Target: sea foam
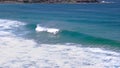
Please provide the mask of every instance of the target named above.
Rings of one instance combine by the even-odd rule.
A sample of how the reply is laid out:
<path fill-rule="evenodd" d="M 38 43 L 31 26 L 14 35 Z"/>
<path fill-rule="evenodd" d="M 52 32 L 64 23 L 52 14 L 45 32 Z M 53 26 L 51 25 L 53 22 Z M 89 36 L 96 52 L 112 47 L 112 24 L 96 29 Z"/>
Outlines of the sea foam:
<path fill-rule="evenodd" d="M 59 29 L 53 28 L 48 28 L 39 26 L 39 24 L 36 25 L 38 26 L 34 29 L 38 32 L 46 32 L 54 34 L 57 34 L 59 31 Z"/>
<path fill-rule="evenodd" d="M 22 25 L 25 25 L 25 23 L 18 21 L 10 20 L 4 19 L 0 19 L 0 28 L 3 29 L 12 29 L 16 27 L 18 27 Z"/>
<path fill-rule="evenodd" d="M 120 68 L 120 54 L 116 52 L 109 51 L 103 50 L 99 48 L 81 47 L 74 46 L 76 45 L 74 44 L 40 44 L 36 43 L 34 40 L 26 39 L 14 36 L 14 35 L 11 31 L 7 31 L 2 29 L 1 31 L 3 31 L 0 35 L 2 35 L 2 34 L 5 36 L 1 36 L 0 37 L 0 68 Z M 6 23 L 12 22 L 14 21 L 9 20 L 8 22 L 8 19 Z M 10 26 L 8 27 L 13 28 L 13 26 Z M 4 28 L 4 25 L 2 24 L 3 25 L 2 27 Z M 6 33 L 4 32 L 7 32 L 6 35 L 4 35 Z M 13 25 L 14 23 L 10 24 Z M 17 26 L 22 26 L 20 25 L 19 25 Z M 1 24 L 1 20 L 0 22 Z M 7 27 L 6 29 L 8 29 Z"/>

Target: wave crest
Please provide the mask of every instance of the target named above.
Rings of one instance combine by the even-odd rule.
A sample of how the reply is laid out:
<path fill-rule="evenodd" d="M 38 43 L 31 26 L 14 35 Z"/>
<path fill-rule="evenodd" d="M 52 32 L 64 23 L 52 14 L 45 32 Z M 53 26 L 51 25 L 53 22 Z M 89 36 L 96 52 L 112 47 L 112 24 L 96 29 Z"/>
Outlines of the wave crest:
<path fill-rule="evenodd" d="M 38 32 L 46 32 L 54 34 L 57 34 L 59 31 L 60 30 L 55 28 L 51 28 L 41 27 L 41 26 L 37 24 L 37 27 L 34 29 Z"/>

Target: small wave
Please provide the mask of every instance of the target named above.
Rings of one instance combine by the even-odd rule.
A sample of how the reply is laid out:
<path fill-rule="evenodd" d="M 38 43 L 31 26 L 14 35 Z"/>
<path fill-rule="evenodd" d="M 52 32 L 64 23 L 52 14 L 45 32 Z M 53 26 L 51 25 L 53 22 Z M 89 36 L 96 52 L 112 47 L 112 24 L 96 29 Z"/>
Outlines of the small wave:
<path fill-rule="evenodd" d="M 82 43 L 83 42 L 83 43 L 87 43 L 92 45 L 97 45 L 97 46 L 100 45 L 100 48 L 101 46 L 105 46 L 105 47 L 115 47 L 115 48 L 120 48 L 120 42 L 115 40 L 107 39 L 106 38 L 96 37 L 96 36 L 91 36 L 92 35 L 84 34 L 84 33 L 81 33 L 76 31 L 69 31 L 69 30 L 61 30 L 58 35 L 60 35 L 60 36 L 64 41 L 67 41 L 67 42 L 72 42 L 72 43 Z M 66 38 L 67 38 L 67 39 Z M 68 39 L 69 38 L 69 39 Z M 68 40 L 68 41 L 67 40 Z"/>
<path fill-rule="evenodd" d="M 37 27 L 34 29 L 38 32 L 46 32 L 54 34 L 57 34 L 59 31 L 60 30 L 55 28 L 51 28 L 41 27 L 41 26 L 37 24 Z"/>

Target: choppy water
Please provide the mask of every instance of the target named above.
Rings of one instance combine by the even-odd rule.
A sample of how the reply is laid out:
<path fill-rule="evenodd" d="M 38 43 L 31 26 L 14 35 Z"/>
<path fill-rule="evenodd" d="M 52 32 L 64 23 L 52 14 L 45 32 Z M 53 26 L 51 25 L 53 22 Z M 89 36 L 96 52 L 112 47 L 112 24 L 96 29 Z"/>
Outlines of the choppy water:
<path fill-rule="evenodd" d="M 111 3 L 107 4 L 0 4 L 0 67 L 3 68 L 97 68 L 119 68 L 120 66 L 120 55 L 119 51 L 120 47 L 120 12 L 119 14 L 120 8 L 119 3 Z"/>

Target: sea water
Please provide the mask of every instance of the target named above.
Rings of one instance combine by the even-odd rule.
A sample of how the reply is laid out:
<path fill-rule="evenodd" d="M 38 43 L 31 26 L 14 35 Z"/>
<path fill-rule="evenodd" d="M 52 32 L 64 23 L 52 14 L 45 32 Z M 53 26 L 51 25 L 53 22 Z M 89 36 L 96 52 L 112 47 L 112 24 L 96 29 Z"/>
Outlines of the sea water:
<path fill-rule="evenodd" d="M 109 3 L 107 4 L 0 4 L 0 68 L 120 68 L 120 15 L 120 4 L 118 3 Z"/>

